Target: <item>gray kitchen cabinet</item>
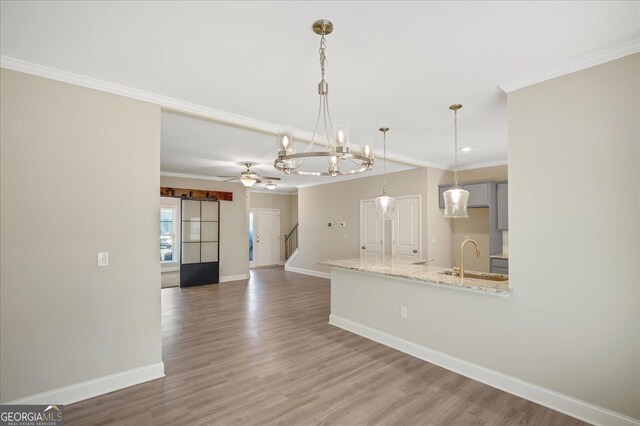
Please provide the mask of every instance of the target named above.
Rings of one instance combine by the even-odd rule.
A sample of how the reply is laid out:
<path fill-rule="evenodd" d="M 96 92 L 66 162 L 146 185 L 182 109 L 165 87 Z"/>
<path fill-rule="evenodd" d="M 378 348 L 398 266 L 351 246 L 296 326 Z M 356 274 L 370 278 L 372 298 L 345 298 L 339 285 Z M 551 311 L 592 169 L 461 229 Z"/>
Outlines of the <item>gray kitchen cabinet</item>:
<path fill-rule="evenodd" d="M 490 272 L 493 273 L 508 275 L 508 259 L 504 258 L 491 258 L 490 261 Z"/>
<path fill-rule="evenodd" d="M 489 207 L 491 190 L 491 186 L 496 184 L 491 182 L 487 182 L 485 183 L 477 183 L 460 185 L 461 187 L 469 192 L 468 208 Z M 445 209 L 443 193 L 454 185 L 439 185 L 439 206 L 441 209 Z"/>
<path fill-rule="evenodd" d="M 508 230 L 508 183 L 506 182 L 504 183 L 499 183 L 497 186 L 497 198 L 498 220 L 498 230 Z"/>

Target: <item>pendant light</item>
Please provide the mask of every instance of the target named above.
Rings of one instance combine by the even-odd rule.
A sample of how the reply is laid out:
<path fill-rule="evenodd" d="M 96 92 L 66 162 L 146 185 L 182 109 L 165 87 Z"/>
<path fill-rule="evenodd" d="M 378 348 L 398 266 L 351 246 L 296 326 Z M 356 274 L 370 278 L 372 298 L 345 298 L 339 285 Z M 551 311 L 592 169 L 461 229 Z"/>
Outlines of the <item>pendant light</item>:
<path fill-rule="evenodd" d="M 468 218 L 467 207 L 469 195 L 469 192 L 460 187 L 458 184 L 457 135 L 457 111 L 462 108 L 462 104 L 454 104 L 448 108 L 454 111 L 454 186 L 443 193 L 445 206 L 444 218 Z"/>
<path fill-rule="evenodd" d="M 392 219 L 395 210 L 396 200 L 392 197 L 387 194 L 386 171 L 386 133 L 390 129 L 387 127 L 383 127 L 379 129 L 383 134 L 383 174 L 384 178 L 383 185 L 383 190 L 382 195 L 378 196 L 375 200 L 375 204 L 378 215 L 384 220 Z"/>

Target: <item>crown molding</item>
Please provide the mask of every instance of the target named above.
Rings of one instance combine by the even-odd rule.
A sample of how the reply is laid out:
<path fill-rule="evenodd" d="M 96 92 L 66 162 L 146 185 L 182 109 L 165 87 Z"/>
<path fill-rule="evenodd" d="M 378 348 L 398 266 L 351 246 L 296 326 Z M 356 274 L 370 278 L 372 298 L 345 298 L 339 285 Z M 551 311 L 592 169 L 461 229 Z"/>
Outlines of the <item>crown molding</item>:
<path fill-rule="evenodd" d="M 222 182 L 229 184 L 235 184 L 242 185 L 242 189 L 246 188 L 239 182 L 225 182 L 226 178 L 221 178 L 205 175 L 187 174 L 183 173 L 167 172 L 161 172 L 160 175 L 161 176 L 183 178 L 203 180 Z M 255 192 L 272 194 L 277 195 L 291 195 L 297 193 L 297 188 L 292 188 L 288 191 L 284 189 L 277 190 L 277 188 L 273 190 L 253 188 L 251 188 L 251 192 Z"/>
<path fill-rule="evenodd" d="M 501 160 L 499 161 L 482 163 L 463 166 L 458 167 L 458 171 L 472 170 L 484 168 L 508 165 L 508 161 L 506 160 Z M 448 170 L 453 171 L 453 169 L 445 169 Z"/>
<path fill-rule="evenodd" d="M 560 65 L 521 79 L 509 81 L 499 85 L 500 89 L 507 93 L 555 78 L 585 69 L 640 52 L 640 39 L 635 39 L 572 61 L 566 62 Z"/>
<path fill-rule="evenodd" d="M 212 120 L 216 122 L 268 134 L 277 134 L 279 125 L 185 101 L 86 76 L 65 71 L 41 65 L 2 55 L 0 59 L 0 67 L 55 80 L 88 88 L 118 95 L 158 105 L 167 110 L 193 115 Z M 387 152 L 387 160 L 412 166 L 443 168 L 442 166 L 413 158 Z M 292 134 L 296 140 L 304 142 L 310 141 L 314 134 L 294 129 Z M 378 156 L 382 156 L 382 151 L 376 150 L 374 154 Z M 356 144 L 352 149 L 360 149 Z M 315 142 L 322 142 L 318 137 Z"/>

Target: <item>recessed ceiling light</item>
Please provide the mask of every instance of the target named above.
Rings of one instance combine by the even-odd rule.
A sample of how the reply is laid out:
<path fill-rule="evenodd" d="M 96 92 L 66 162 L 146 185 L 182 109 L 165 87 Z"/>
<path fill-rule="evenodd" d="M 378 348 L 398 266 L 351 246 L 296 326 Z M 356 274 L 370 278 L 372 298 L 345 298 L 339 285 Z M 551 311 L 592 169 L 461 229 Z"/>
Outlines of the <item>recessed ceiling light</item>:
<path fill-rule="evenodd" d="M 467 152 L 471 151 L 471 147 L 463 147 L 462 149 L 461 147 L 461 152 Z"/>

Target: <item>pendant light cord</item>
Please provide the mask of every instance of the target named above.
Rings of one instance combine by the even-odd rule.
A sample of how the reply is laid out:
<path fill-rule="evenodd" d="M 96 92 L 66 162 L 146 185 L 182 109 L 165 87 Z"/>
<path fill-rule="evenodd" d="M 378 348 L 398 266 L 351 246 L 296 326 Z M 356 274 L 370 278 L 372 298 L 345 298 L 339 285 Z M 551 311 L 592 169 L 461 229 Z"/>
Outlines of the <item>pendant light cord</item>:
<path fill-rule="evenodd" d="M 455 109 L 454 112 L 454 178 L 455 186 L 458 187 L 458 160 L 457 137 L 457 109 Z"/>
<path fill-rule="evenodd" d="M 383 178 L 384 176 L 383 185 L 383 195 L 387 195 L 387 191 L 386 170 L 386 130 L 384 130 L 383 133 Z"/>

